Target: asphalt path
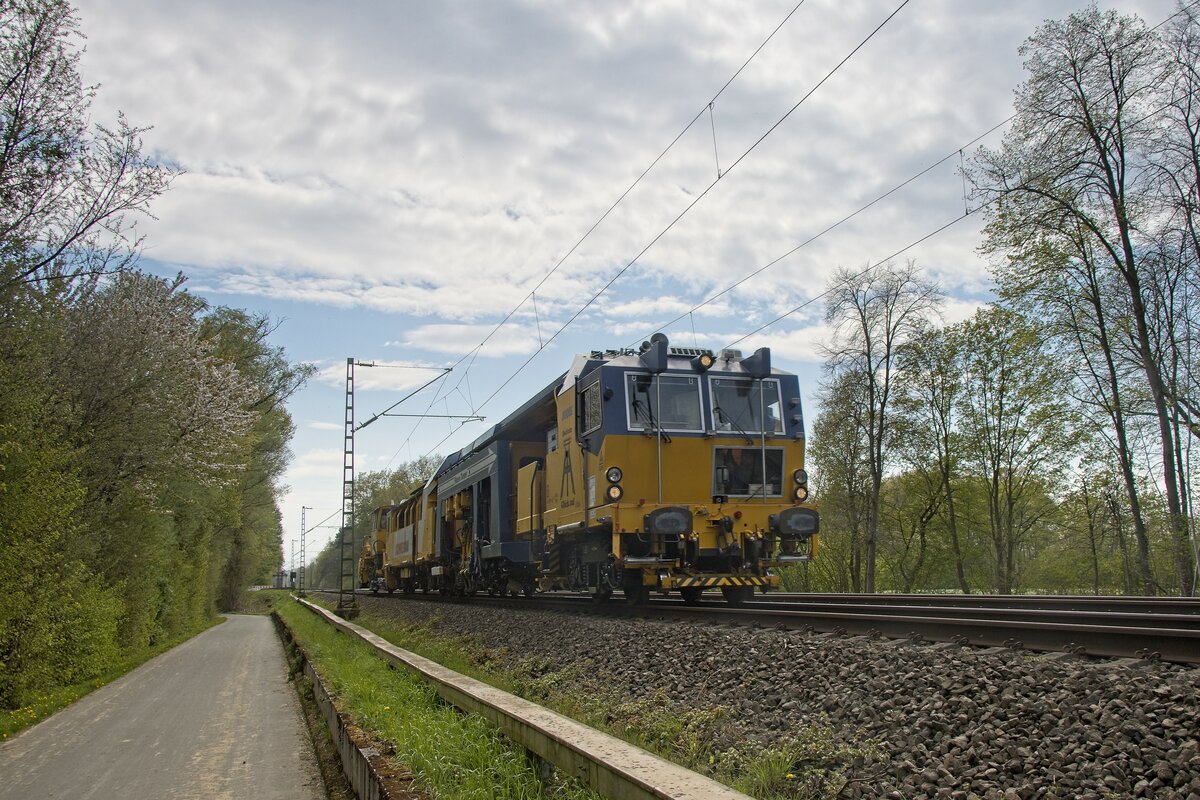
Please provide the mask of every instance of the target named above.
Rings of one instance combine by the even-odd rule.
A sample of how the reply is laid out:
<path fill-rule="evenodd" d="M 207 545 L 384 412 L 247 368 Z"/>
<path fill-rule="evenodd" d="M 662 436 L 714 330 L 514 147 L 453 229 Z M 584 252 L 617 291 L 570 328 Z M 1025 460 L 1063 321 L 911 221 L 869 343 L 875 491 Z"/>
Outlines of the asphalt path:
<path fill-rule="evenodd" d="M 226 621 L 158 657 L 0 745 L 0 800 L 38 798 L 147 800 L 201 798 L 323 800 L 325 793 L 293 685 L 289 684 L 283 650 L 270 618 L 263 616 L 229 616 Z"/>

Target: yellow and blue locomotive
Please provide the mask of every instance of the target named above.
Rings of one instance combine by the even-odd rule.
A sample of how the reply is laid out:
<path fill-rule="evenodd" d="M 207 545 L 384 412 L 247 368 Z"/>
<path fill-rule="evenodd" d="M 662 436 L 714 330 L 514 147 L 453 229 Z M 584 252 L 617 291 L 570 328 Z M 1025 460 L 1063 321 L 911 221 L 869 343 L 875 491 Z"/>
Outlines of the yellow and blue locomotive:
<path fill-rule="evenodd" d="M 772 368 L 766 347 L 745 358 L 740 352 L 673 348 L 660 333 L 639 350 L 597 351 L 577 357 L 569 370 L 469 446 L 447 458 L 421 492 L 376 517 L 399 518 L 404 525 L 382 524 L 371 549 L 384 554 L 378 583 L 390 589 L 418 587 L 459 594 L 576 590 L 603 599 L 619 591 L 632 603 L 643 603 L 651 592 L 679 592 L 687 603 L 697 601 L 705 589 L 720 589 L 730 603 L 740 603 L 780 583 L 773 567 L 814 557 L 820 516 L 808 499 L 802 411 L 797 376 Z"/>

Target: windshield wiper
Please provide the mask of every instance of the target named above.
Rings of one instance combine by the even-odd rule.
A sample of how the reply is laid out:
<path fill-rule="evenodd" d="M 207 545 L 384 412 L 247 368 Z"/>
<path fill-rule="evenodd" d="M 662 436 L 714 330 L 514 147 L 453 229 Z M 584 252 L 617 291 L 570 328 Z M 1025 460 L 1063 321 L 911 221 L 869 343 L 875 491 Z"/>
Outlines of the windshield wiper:
<path fill-rule="evenodd" d="M 666 443 L 671 443 L 671 438 L 662 427 L 655 417 L 647 402 L 644 407 L 640 400 L 635 399 L 632 404 L 633 409 L 635 412 L 635 418 L 640 415 L 644 417 L 650 424 L 655 432 L 662 436 L 662 440 Z"/>
<path fill-rule="evenodd" d="M 747 445 L 753 445 L 753 438 L 733 420 L 714 400 L 714 411 L 717 413 L 719 420 L 728 424 L 737 432 L 746 439 Z"/>

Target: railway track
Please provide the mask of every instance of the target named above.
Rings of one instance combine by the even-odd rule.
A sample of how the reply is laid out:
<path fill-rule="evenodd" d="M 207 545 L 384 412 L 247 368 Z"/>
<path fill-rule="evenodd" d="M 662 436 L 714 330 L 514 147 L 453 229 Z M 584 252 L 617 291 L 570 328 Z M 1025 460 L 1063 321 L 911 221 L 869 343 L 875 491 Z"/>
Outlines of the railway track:
<path fill-rule="evenodd" d="M 618 597 L 601 604 L 586 596 L 554 593 L 527 598 L 479 596 L 472 602 L 634 618 L 641 617 L 714 624 L 743 625 L 800 630 L 826 634 L 966 645 L 1117 658 L 1138 658 L 1200 665 L 1200 600 L 1193 598 L 1161 598 L 952 595 L 762 595 L 742 607 L 729 607 L 716 596 L 691 607 L 677 599 L 656 597 L 643 607 L 624 605 Z M 436 595 L 395 595 L 399 599 L 442 599 Z"/>
<path fill-rule="evenodd" d="M 882 594 L 871 595 L 831 593 L 773 593 L 767 597 L 774 602 L 810 604 L 857 604 L 868 600 L 877 605 L 903 605 L 965 608 L 1038 609 L 1066 611 L 1144 612 L 1158 614 L 1200 614 L 1200 598 L 1132 596 L 1047 595 Z"/>

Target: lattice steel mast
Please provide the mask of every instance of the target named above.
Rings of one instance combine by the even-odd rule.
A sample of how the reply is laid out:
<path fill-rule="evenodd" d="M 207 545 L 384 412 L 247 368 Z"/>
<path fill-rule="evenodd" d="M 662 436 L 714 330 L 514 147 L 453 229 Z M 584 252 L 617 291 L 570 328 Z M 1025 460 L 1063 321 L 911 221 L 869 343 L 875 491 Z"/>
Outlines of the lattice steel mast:
<path fill-rule="evenodd" d="M 354 358 L 347 358 L 346 377 L 346 395 L 344 439 L 343 486 L 342 519 L 340 530 L 340 568 L 339 597 L 336 613 L 347 620 L 357 616 L 358 610 L 355 591 L 355 576 L 356 560 L 354 533 Z"/>

